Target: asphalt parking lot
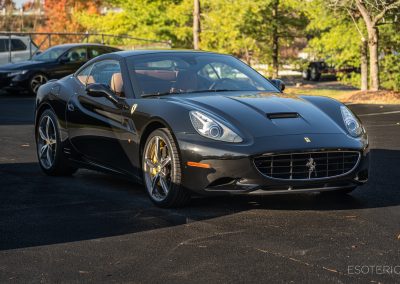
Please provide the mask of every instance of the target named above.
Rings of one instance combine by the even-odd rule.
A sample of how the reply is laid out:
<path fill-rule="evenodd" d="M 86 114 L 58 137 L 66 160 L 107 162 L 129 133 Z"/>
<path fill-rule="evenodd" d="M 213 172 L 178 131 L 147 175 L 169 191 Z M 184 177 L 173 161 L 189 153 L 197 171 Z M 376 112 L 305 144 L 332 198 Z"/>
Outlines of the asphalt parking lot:
<path fill-rule="evenodd" d="M 92 171 L 81 170 L 71 178 L 56 178 L 43 176 L 37 164 L 33 134 L 33 98 L 1 96 L 0 104 L 0 283 L 16 283 L 39 282 L 43 283 L 104 282 L 152 282 L 156 283 L 175 282 L 292 282 L 333 283 L 354 282 L 389 283 L 400 282 L 400 106 L 350 105 L 364 122 L 370 137 L 371 147 L 370 181 L 345 198 L 325 197 L 315 194 L 285 196 L 196 198 L 189 207 L 176 210 L 157 209 L 148 199 L 142 186 L 123 179 Z M 381 270 L 384 266 L 392 269 Z"/>

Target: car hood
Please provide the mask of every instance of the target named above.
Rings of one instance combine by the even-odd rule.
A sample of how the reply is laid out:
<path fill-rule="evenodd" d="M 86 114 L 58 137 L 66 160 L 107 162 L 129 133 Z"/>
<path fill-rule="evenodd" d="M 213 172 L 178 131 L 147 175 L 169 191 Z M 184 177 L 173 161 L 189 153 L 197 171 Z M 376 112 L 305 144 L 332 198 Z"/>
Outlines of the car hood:
<path fill-rule="evenodd" d="M 40 66 L 45 65 L 46 62 L 30 60 L 29 61 L 25 61 L 13 63 L 10 63 L 0 66 L 0 70 L 2 71 L 7 70 L 5 71 L 19 70 L 30 69 L 40 67 Z"/>
<path fill-rule="evenodd" d="M 210 113 L 227 122 L 240 131 L 251 135 L 257 137 L 284 135 L 313 134 L 323 134 L 346 133 L 335 121 L 335 120 L 312 103 L 303 98 L 296 96 L 277 93 L 253 92 L 226 92 L 217 94 L 215 93 L 180 95 L 168 98 L 186 105 L 191 108 Z M 282 118 L 281 115 L 290 117 L 290 118 Z M 297 117 L 291 117 L 297 115 Z"/>

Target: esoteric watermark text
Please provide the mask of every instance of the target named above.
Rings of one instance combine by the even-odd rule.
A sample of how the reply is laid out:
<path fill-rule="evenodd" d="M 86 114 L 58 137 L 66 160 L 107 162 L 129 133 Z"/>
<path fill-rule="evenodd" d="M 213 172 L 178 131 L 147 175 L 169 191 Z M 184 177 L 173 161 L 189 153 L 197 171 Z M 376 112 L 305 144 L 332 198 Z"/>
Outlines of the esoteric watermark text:
<path fill-rule="evenodd" d="M 387 274 L 385 275 L 399 275 L 400 277 L 400 265 L 349 265 L 347 268 L 347 273 L 351 275 L 353 274 L 356 275 L 364 275 L 368 274 L 381 275 Z"/>

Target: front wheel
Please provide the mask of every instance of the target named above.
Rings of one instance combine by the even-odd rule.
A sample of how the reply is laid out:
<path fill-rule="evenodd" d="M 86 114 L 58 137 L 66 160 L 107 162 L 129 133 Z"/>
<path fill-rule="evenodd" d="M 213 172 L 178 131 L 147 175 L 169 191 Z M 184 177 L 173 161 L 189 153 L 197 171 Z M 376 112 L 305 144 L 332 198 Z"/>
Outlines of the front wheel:
<path fill-rule="evenodd" d="M 29 89 L 30 93 L 36 95 L 38 90 L 41 85 L 45 84 L 48 80 L 48 79 L 44 74 L 38 73 L 36 74 L 34 74 L 29 81 Z"/>
<path fill-rule="evenodd" d="M 143 178 L 147 192 L 151 200 L 158 206 L 167 208 L 174 207 L 180 207 L 186 205 L 190 199 L 190 194 L 181 184 L 182 177 L 181 166 L 181 162 L 176 144 L 170 131 L 164 127 L 156 130 L 150 134 L 146 142 L 142 156 L 142 160 Z"/>
<path fill-rule="evenodd" d="M 55 176 L 60 175 L 70 175 L 74 173 L 77 169 L 69 165 L 62 152 L 61 145 L 60 135 L 56 116 L 52 110 L 45 110 L 41 115 L 35 127 L 37 148 L 37 154 L 40 166 L 44 173 Z"/>

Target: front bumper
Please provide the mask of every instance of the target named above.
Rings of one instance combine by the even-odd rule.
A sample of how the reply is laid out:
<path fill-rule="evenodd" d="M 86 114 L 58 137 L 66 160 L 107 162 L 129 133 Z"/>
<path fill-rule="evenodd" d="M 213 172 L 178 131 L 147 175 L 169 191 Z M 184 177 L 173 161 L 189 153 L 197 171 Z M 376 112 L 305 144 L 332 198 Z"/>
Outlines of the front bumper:
<path fill-rule="evenodd" d="M 182 185 L 189 190 L 203 195 L 256 193 L 261 194 L 273 194 L 296 193 L 314 191 L 324 191 L 349 188 L 365 183 L 368 178 L 368 162 L 369 158 L 368 141 L 366 136 L 356 140 L 344 134 L 315 134 L 278 136 L 258 138 L 253 141 L 237 144 L 210 141 L 198 137 L 198 135 L 178 133 L 177 138 L 181 152 L 183 177 Z M 360 159 L 356 167 L 351 171 L 343 175 L 321 179 L 299 180 L 280 180 L 268 177 L 259 172 L 252 160 L 256 157 L 268 153 L 293 153 L 317 151 L 332 151 L 340 151 L 348 150 L 360 152 Z M 186 162 L 193 162 L 209 164 L 211 168 L 201 168 L 188 166 Z M 304 142 L 304 136 L 312 138 L 310 143 Z"/>
<path fill-rule="evenodd" d="M 0 89 L 9 90 L 26 90 L 28 86 L 29 77 L 28 74 L 18 75 L 12 77 L 8 77 L 6 73 L 0 73 Z"/>

